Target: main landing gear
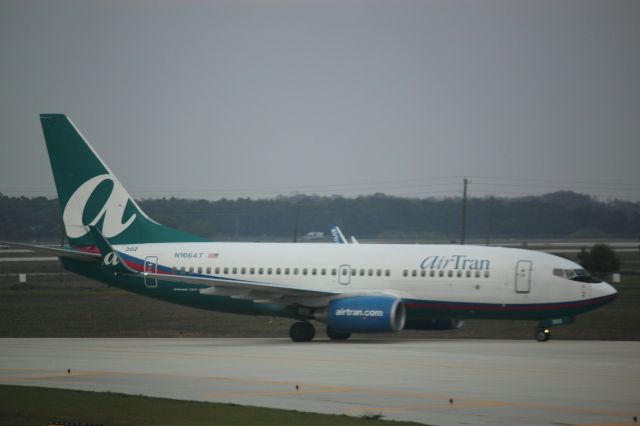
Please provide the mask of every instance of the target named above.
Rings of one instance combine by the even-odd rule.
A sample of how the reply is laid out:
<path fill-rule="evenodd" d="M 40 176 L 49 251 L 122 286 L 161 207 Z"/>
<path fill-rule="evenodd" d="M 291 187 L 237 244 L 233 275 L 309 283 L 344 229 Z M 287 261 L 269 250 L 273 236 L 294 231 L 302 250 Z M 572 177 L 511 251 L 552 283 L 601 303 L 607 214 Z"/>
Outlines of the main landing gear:
<path fill-rule="evenodd" d="M 327 326 L 326 329 L 326 333 L 328 337 L 332 340 L 347 340 L 351 335 L 351 333 L 346 332 L 342 332 L 334 330 L 331 327 Z"/>
<path fill-rule="evenodd" d="M 315 328 L 310 322 L 300 321 L 291 325 L 289 332 L 291 340 L 295 342 L 307 342 L 312 340 L 315 336 Z M 332 340 L 347 340 L 351 335 L 351 333 L 338 331 L 334 330 L 327 325 L 326 332 L 327 336 Z"/>
<path fill-rule="evenodd" d="M 301 322 L 303 321 L 294 323 L 290 328 L 289 334 L 292 341 L 297 342 L 306 342 L 310 341 L 314 338 L 315 334 L 315 329 L 313 325 L 309 322 Z"/>
<path fill-rule="evenodd" d="M 550 338 L 550 332 L 548 328 L 537 328 L 535 331 L 535 339 L 540 342 L 545 342 L 549 340 Z"/>

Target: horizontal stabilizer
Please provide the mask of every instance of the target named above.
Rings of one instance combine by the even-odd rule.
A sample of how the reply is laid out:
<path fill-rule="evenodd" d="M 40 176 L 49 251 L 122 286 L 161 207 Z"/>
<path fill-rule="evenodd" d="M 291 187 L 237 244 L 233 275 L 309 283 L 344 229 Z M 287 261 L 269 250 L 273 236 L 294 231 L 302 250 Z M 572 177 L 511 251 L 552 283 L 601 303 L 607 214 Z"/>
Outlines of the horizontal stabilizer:
<path fill-rule="evenodd" d="M 20 243 L 8 242 L 0 241 L 0 245 L 4 245 L 12 247 L 25 249 L 40 253 L 47 254 L 63 258 L 68 258 L 77 260 L 93 262 L 100 261 L 101 256 L 97 253 L 88 252 L 70 248 L 57 247 L 33 245 Z"/>

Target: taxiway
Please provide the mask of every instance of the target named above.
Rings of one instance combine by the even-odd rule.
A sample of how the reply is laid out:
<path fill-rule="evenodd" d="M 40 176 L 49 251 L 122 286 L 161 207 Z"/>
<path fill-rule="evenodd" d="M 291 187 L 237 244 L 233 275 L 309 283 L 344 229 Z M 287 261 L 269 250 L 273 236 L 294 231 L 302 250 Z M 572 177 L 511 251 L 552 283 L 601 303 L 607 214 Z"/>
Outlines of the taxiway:
<path fill-rule="evenodd" d="M 222 402 L 357 416 L 369 413 L 381 413 L 388 419 L 410 420 L 437 425 L 482 424 L 629 424 L 634 416 L 640 416 L 640 342 L 552 341 L 543 344 L 532 341 L 442 340 L 418 341 L 378 340 L 355 340 L 347 342 L 316 341 L 305 344 L 295 344 L 286 339 L 0 339 L 0 383 L 96 391 L 109 391 L 181 399 Z"/>

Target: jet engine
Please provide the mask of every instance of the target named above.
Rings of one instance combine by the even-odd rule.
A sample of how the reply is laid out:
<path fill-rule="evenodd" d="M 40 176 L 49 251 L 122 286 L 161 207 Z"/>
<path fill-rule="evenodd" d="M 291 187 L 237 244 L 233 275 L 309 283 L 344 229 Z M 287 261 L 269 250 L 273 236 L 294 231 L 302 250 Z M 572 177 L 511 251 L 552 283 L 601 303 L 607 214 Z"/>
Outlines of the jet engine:
<path fill-rule="evenodd" d="M 335 299 L 331 301 L 326 312 L 321 315 L 317 315 L 316 319 L 326 322 L 330 329 L 337 331 L 351 333 L 382 332 L 389 332 L 402 330 L 405 324 L 406 312 L 405 306 L 401 299 L 388 296 L 358 296 Z"/>

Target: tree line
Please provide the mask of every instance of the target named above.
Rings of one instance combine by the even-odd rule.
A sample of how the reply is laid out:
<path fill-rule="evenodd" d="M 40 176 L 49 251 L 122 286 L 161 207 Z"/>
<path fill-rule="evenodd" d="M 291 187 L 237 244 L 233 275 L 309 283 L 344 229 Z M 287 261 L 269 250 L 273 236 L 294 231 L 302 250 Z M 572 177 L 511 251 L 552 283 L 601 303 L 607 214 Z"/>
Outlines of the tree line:
<path fill-rule="evenodd" d="M 378 239 L 420 241 L 458 241 L 460 237 L 462 198 L 409 198 L 375 194 L 357 197 L 301 195 L 261 199 L 240 198 L 211 201 L 173 198 L 147 199 L 137 201 L 147 214 L 162 224 L 216 240 L 264 240 L 269 239 L 292 240 L 296 221 L 300 235 L 314 231 L 326 231 L 331 224 L 339 225 L 346 235 L 354 235 L 360 239 Z M 466 238 L 476 240 L 554 238 L 620 238 L 635 239 L 640 236 L 640 202 L 612 201 L 603 202 L 589 196 L 568 191 L 562 191 L 534 197 L 506 198 L 486 197 L 468 199 L 467 204 Z M 0 194 L 0 239 L 31 241 L 58 241 L 62 233 L 60 208 L 57 199 L 18 197 L 11 197 Z"/>

